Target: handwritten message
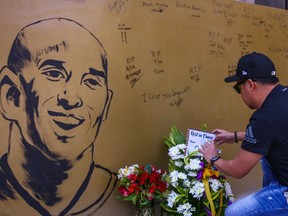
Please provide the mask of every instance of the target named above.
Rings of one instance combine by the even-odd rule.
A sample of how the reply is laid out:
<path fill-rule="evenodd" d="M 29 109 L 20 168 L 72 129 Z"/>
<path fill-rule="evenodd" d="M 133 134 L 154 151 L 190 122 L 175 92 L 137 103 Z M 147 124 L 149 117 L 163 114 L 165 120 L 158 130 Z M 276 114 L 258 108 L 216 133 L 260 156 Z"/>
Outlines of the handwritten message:
<path fill-rule="evenodd" d="M 220 0 L 214 0 L 213 3 L 214 7 L 213 10 L 214 14 L 222 16 L 226 21 L 226 26 L 228 27 L 232 27 L 237 21 L 237 14 L 235 10 L 234 9 L 234 3 L 232 2 L 227 2 Z"/>
<path fill-rule="evenodd" d="M 189 68 L 190 79 L 194 80 L 195 82 L 199 82 L 200 80 L 200 73 L 203 69 L 204 66 L 201 64 L 196 64 L 198 65 L 193 65 L 193 66 Z"/>
<path fill-rule="evenodd" d="M 226 52 L 232 45 L 232 37 L 228 35 L 215 31 L 209 31 L 209 54 L 215 57 L 223 57 L 225 56 Z"/>
<path fill-rule="evenodd" d="M 253 44 L 253 38 L 252 34 L 248 33 L 249 34 L 244 34 L 238 33 L 238 43 L 239 47 L 241 50 L 241 55 L 245 55 L 251 52 L 251 48 L 250 48 Z"/>
<path fill-rule="evenodd" d="M 140 5 L 141 7 L 145 8 L 149 8 L 151 12 L 161 13 L 168 9 L 168 4 L 164 3 L 156 2 L 152 2 L 151 0 L 149 1 L 142 1 Z"/>
<path fill-rule="evenodd" d="M 189 2 L 176 1 L 176 9 L 187 10 L 189 10 L 191 12 L 190 16 L 193 17 L 199 18 L 202 17 L 203 14 L 205 14 L 205 9 L 201 6 L 190 3 L 192 2 L 188 3 Z"/>
<path fill-rule="evenodd" d="M 206 142 L 215 138 L 215 134 L 210 133 L 202 131 L 192 129 L 188 129 L 187 136 L 187 146 L 186 155 L 188 155 L 193 152 L 198 151 L 199 147 Z"/>
<path fill-rule="evenodd" d="M 161 51 L 159 50 L 153 50 L 155 51 L 151 51 L 152 59 L 153 57 L 153 62 L 155 67 L 153 71 L 154 71 L 155 75 L 156 74 L 164 73 L 164 69 L 162 68 L 163 62 L 161 55 Z"/>
<path fill-rule="evenodd" d="M 126 26 L 126 24 L 121 23 L 123 24 L 118 24 L 118 29 L 120 32 L 121 38 L 121 42 L 124 43 L 128 43 L 128 31 L 132 30 L 131 29 L 131 27 Z"/>
<path fill-rule="evenodd" d="M 117 13 L 115 14 L 120 14 L 122 10 L 128 2 L 130 0 L 106 0 L 107 2 L 108 7 L 110 11 L 114 11 Z"/>
<path fill-rule="evenodd" d="M 191 89 L 189 88 L 191 87 L 187 86 L 182 89 L 178 90 L 172 90 L 167 92 L 159 93 L 154 93 L 150 92 L 144 93 L 141 95 L 143 104 L 144 103 L 159 102 L 163 102 L 167 103 L 170 107 L 180 107 L 182 103 L 184 100 L 184 95 Z"/>
<path fill-rule="evenodd" d="M 126 68 L 126 73 L 125 77 L 129 82 L 132 89 L 134 86 L 140 79 L 143 75 L 142 70 L 136 67 L 136 58 L 135 56 L 131 56 L 133 57 L 126 58 L 126 65 L 125 70 Z"/>

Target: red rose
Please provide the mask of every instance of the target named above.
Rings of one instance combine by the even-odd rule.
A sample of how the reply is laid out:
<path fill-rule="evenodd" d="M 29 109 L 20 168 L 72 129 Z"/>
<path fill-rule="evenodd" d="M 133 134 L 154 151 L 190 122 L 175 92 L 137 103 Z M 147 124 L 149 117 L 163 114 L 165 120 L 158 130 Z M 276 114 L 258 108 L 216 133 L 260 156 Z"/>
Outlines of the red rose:
<path fill-rule="evenodd" d="M 167 186 L 166 182 L 162 181 L 160 181 L 159 183 L 158 181 L 157 188 L 160 192 L 162 192 L 166 191 L 167 187 Z"/>
<path fill-rule="evenodd" d="M 120 191 L 121 196 L 126 197 L 127 197 L 132 193 L 128 191 L 125 186 L 120 186 L 118 189 L 119 193 Z"/>
<path fill-rule="evenodd" d="M 158 172 L 154 172 L 150 175 L 150 179 L 149 183 L 151 184 L 152 183 L 156 183 L 158 181 L 159 173 Z"/>
<path fill-rule="evenodd" d="M 140 186 L 145 184 L 147 179 L 149 178 L 149 174 L 145 171 L 143 171 L 142 175 L 141 175 L 139 180 L 140 182 L 139 181 Z"/>
<path fill-rule="evenodd" d="M 134 193 L 139 194 L 137 193 L 141 190 L 140 189 L 137 185 L 138 184 L 133 183 L 135 184 L 131 184 L 128 188 L 128 189 L 130 193 Z"/>
<path fill-rule="evenodd" d="M 148 192 L 150 193 L 148 194 L 153 194 L 154 193 L 156 189 L 156 185 L 151 185 L 153 186 L 150 186 Z"/>
<path fill-rule="evenodd" d="M 131 174 L 127 177 L 131 182 L 132 183 L 133 183 L 137 181 L 137 175 L 135 174 Z"/>

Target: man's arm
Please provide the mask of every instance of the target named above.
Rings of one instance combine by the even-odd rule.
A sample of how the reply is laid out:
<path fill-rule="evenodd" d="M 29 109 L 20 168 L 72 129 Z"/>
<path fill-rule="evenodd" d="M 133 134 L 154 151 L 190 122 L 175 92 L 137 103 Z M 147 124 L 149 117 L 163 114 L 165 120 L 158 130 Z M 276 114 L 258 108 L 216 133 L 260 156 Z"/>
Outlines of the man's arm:
<path fill-rule="evenodd" d="M 235 158 L 231 160 L 225 160 L 221 158 L 214 163 L 214 166 L 221 171 L 227 175 L 230 176 L 237 178 L 241 178 L 243 177 L 250 172 L 250 171 L 257 163 L 262 157 L 262 155 L 261 155 L 246 151 L 247 150 L 240 149 Z M 206 161 L 209 162 L 212 157 L 218 155 L 217 149 L 215 144 L 213 140 L 212 139 L 211 143 L 207 143 L 203 144 L 199 150 L 203 155 Z"/>
<path fill-rule="evenodd" d="M 216 136 L 215 140 L 217 145 L 220 145 L 224 143 L 233 143 L 241 141 L 243 141 L 245 135 L 245 131 L 237 132 L 238 131 L 232 132 L 220 129 L 215 129 L 211 132 L 214 133 Z"/>
<path fill-rule="evenodd" d="M 262 155 L 261 155 L 246 151 L 247 150 L 240 149 L 235 158 L 231 160 L 227 160 L 227 161 L 221 158 L 222 159 L 217 160 L 214 164 L 215 167 L 227 175 L 237 178 L 241 178 L 248 174 L 251 170 L 258 162 L 262 157 Z"/>

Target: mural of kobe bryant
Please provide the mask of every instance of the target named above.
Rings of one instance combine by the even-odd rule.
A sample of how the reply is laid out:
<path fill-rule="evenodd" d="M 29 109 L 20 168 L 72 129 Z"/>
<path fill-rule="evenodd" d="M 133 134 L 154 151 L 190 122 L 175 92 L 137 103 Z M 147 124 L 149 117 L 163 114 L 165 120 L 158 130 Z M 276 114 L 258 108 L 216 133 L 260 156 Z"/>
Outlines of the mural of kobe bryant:
<path fill-rule="evenodd" d="M 23 28 L 16 37 L 11 48 L 7 65 L 1 69 L 0 78 L 0 88 L 1 112 L 5 120 L 9 121 L 9 140 L 7 152 L 1 157 L 0 168 L 0 215 L 90 215 L 99 209 L 108 198 L 115 187 L 117 180 L 116 174 L 94 162 L 93 154 L 101 124 L 106 119 L 113 92 L 108 87 L 107 59 L 106 52 L 97 38 L 83 26 L 73 20 L 62 18 L 52 18 L 35 22 Z"/>

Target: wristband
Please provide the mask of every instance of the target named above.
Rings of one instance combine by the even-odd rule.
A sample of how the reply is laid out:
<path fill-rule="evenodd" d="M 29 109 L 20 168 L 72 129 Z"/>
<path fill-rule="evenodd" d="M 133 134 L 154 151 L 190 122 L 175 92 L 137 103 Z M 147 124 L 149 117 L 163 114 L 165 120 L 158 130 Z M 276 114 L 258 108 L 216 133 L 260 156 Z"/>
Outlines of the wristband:
<path fill-rule="evenodd" d="M 237 144 L 238 142 L 237 132 L 235 130 L 234 135 L 234 139 Z"/>
<path fill-rule="evenodd" d="M 213 167 L 214 165 L 214 163 L 221 158 L 218 154 L 217 156 L 212 156 L 210 160 L 210 163 Z"/>

